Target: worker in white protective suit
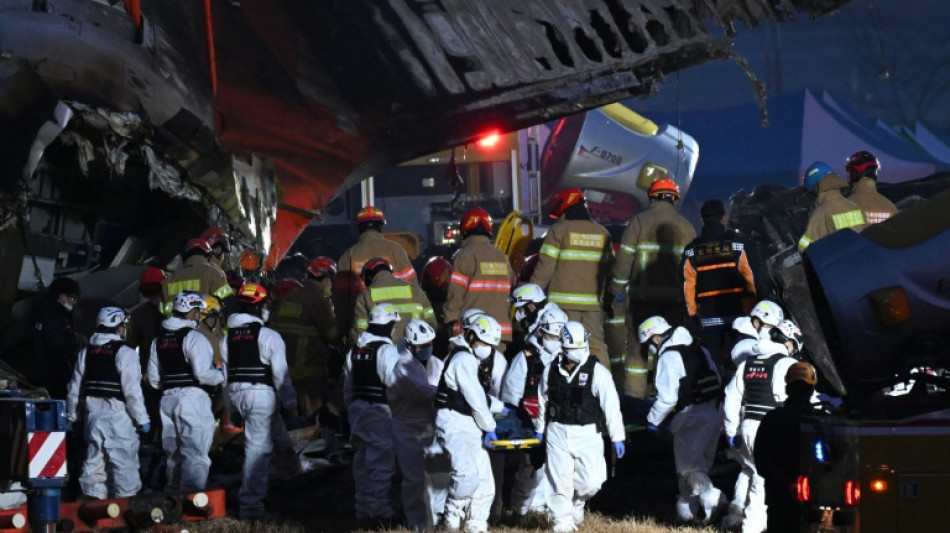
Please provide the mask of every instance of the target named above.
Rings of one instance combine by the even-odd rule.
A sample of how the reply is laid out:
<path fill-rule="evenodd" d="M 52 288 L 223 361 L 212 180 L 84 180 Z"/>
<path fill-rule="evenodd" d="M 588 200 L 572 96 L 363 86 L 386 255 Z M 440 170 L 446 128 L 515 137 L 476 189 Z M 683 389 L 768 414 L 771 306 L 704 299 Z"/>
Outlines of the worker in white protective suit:
<path fill-rule="evenodd" d="M 211 462 L 208 454 L 212 443 L 215 423 L 208 389 L 221 385 L 226 380 L 222 369 L 213 367 L 213 346 L 197 329 L 200 312 L 207 306 L 201 294 L 184 291 L 177 294 L 172 304 L 173 315 L 162 322 L 159 333 L 152 343 L 148 362 L 147 379 L 152 387 L 162 391 L 160 410 L 162 426 L 162 445 L 166 458 L 167 482 L 165 492 L 193 492 L 205 489 Z"/>
<path fill-rule="evenodd" d="M 561 352 L 560 334 L 568 319 L 566 313 L 550 303 L 551 308 L 543 312 L 538 318 L 537 325 L 527 337 L 524 349 L 515 355 L 505 376 L 502 392 L 502 399 L 507 405 L 516 407 L 518 416 L 523 420 L 530 420 L 536 428 L 539 415 L 539 391 L 543 373 Z M 511 507 L 516 516 L 523 517 L 530 512 L 544 513 L 547 509 L 551 494 L 551 490 L 544 467 L 545 453 L 543 444 L 537 448 L 519 453 L 517 469 L 511 495 Z"/>
<path fill-rule="evenodd" d="M 453 338 L 438 387 L 436 399 L 436 442 L 449 456 L 452 469 L 450 486 L 445 502 L 442 524 L 449 533 L 460 532 L 464 520 L 464 531 L 468 533 L 487 532 L 490 512 L 495 493 L 495 489 L 489 457 L 485 447 L 497 439 L 495 421 L 489 408 L 490 400 L 488 394 L 492 384 L 491 366 L 484 364 L 490 357 L 498 358 L 496 347 L 501 341 L 501 325 L 489 315 L 480 314 L 472 317 L 467 326 L 463 323 L 462 339 Z M 505 410 L 501 404 L 500 413 Z"/>
<path fill-rule="evenodd" d="M 765 530 L 767 523 L 765 499 L 764 480 L 757 472 L 754 462 L 754 442 L 759 425 L 766 413 L 782 405 L 787 397 L 784 378 L 789 368 L 798 361 L 792 356 L 800 351 L 802 346 L 802 335 L 800 330 L 791 320 L 783 320 L 768 331 L 769 337 L 759 339 L 756 348 L 757 355 L 740 364 L 735 375 L 726 388 L 726 396 L 724 410 L 724 428 L 731 447 L 737 450 L 742 471 L 749 480 L 745 488 L 737 483 L 736 494 L 722 525 L 726 528 L 734 528 L 741 523 L 743 533 L 759 533 Z"/>
<path fill-rule="evenodd" d="M 784 312 L 778 304 L 769 300 L 761 300 L 753 308 L 748 316 L 741 316 L 734 319 L 732 327 L 737 332 L 736 343 L 731 350 L 731 358 L 736 367 L 741 363 L 749 358 L 759 355 L 757 351 L 758 339 L 763 338 L 768 338 L 768 330 L 775 326 L 784 319 Z"/>
<path fill-rule="evenodd" d="M 713 464 L 722 424 L 719 408 L 723 394 L 723 387 L 715 363 L 707 349 L 683 327 L 672 328 L 663 317 L 657 315 L 648 318 L 638 326 L 638 341 L 652 353 L 657 353 L 657 397 L 647 417 L 648 431 L 657 431 L 659 426 L 672 415 L 670 427 L 673 436 L 674 458 L 679 487 L 676 509 L 677 517 L 685 522 L 697 519 L 707 524 L 716 519 L 727 503 L 724 494 L 711 483 L 709 472 Z"/>
<path fill-rule="evenodd" d="M 345 360 L 344 401 L 351 425 L 350 441 L 354 450 L 353 467 L 356 518 L 363 522 L 376 521 L 386 522 L 392 519 L 394 512 L 390 495 L 390 490 L 396 467 L 394 451 L 393 419 L 387 391 L 388 384 L 392 383 L 394 370 L 400 359 L 399 352 L 392 342 L 393 330 L 400 318 L 397 308 L 391 303 L 377 303 L 369 311 L 367 329 L 359 334 L 356 344 L 347 355 Z"/>
<path fill-rule="evenodd" d="M 526 339 L 537 329 L 545 312 L 554 309 L 560 309 L 555 303 L 548 300 L 546 295 L 541 287 L 532 283 L 526 283 L 513 289 L 508 301 L 514 310 L 514 317 L 524 332 Z"/>
<path fill-rule="evenodd" d="M 387 384 L 387 396 L 392 415 L 392 431 L 396 457 L 402 476 L 402 500 L 408 528 L 414 531 L 431 531 L 435 525 L 429 508 L 426 478 L 426 459 L 425 450 L 432 442 L 435 436 L 434 425 L 435 412 L 434 401 L 438 385 L 444 366 L 441 360 L 433 356 L 432 349 L 436 334 L 435 329 L 423 320 L 412 319 L 406 326 L 403 338 L 398 348 L 400 357 Z"/>
<path fill-rule="evenodd" d="M 605 427 L 618 459 L 625 455 L 625 430 L 620 410 L 619 399 L 611 372 L 590 355 L 589 334 L 580 322 L 569 321 L 560 329 L 561 355 L 544 370 L 540 384 L 537 426 L 538 436 L 547 444 L 546 473 L 553 490 L 549 504 L 556 533 L 575 531 L 583 523 L 585 503 L 596 494 L 608 476 L 601 430 Z"/>
<path fill-rule="evenodd" d="M 127 330 L 128 315 L 121 308 L 104 306 L 98 313 L 96 330 L 90 339 L 90 345 L 79 353 L 71 380 L 67 389 L 67 419 L 70 427 L 77 421 L 80 408 L 83 413 L 86 454 L 79 482 L 84 495 L 96 499 L 131 497 L 137 494 L 142 486 L 139 470 L 139 434 L 147 434 L 151 426 L 143 401 L 141 367 L 137 352 L 123 341 Z M 107 472 L 112 472 L 111 481 Z"/>
<path fill-rule="evenodd" d="M 237 292 L 236 299 L 237 311 L 228 317 L 228 333 L 220 342 L 221 359 L 228 376 L 228 393 L 232 406 L 244 418 L 244 462 L 242 468 L 242 482 L 238 494 L 239 509 L 237 514 L 242 518 L 261 518 L 267 513 L 262 500 L 267 495 L 269 467 L 273 456 L 276 473 L 284 477 L 292 476 L 298 468 L 286 427 L 296 425 L 297 395 L 289 375 L 285 343 L 278 332 L 264 325 L 269 317 L 269 294 L 264 287 L 256 283 L 244 283 Z"/>

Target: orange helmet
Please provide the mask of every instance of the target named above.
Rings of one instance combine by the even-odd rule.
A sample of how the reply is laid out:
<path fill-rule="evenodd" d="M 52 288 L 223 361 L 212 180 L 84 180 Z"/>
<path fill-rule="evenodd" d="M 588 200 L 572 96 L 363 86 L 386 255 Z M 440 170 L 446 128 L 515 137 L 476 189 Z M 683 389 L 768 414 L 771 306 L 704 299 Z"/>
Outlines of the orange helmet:
<path fill-rule="evenodd" d="M 338 268 L 336 263 L 328 257 L 324 256 L 320 256 L 313 260 L 308 266 L 308 273 L 318 279 L 326 277 L 332 278 L 336 276 Z"/>
<path fill-rule="evenodd" d="M 421 285 L 423 289 L 427 291 L 434 290 L 443 293 L 447 290 L 453 268 L 450 262 L 441 256 L 434 256 L 427 261 L 422 271 L 421 280 Z"/>
<path fill-rule="evenodd" d="M 262 285 L 255 283 L 245 283 L 239 290 L 236 298 L 239 303 L 254 305 L 262 304 L 269 300 L 269 295 L 267 290 Z"/>
<path fill-rule="evenodd" d="M 364 285 L 369 286 L 377 273 L 384 270 L 391 272 L 393 272 L 393 268 L 389 261 L 384 258 L 376 257 L 368 260 L 363 267 L 360 275 Z"/>
<path fill-rule="evenodd" d="M 213 227 L 205 230 L 200 237 L 206 240 L 212 249 L 215 245 L 221 245 L 225 252 L 229 252 L 231 247 L 229 236 L 225 231 L 219 228 Z"/>
<path fill-rule="evenodd" d="M 153 267 L 147 267 L 142 273 L 139 280 L 139 285 L 154 284 L 162 283 L 166 276 L 165 272 L 161 268 Z"/>
<path fill-rule="evenodd" d="M 492 222 L 490 214 L 484 209 L 479 206 L 468 211 L 461 219 L 460 230 L 463 235 L 480 227 L 492 235 Z"/>
<path fill-rule="evenodd" d="M 370 205 L 367 205 L 356 215 L 356 225 L 358 226 L 365 223 L 377 223 L 382 225 L 386 224 L 385 216 L 381 210 Z"/>
<path fill-rule="evenodd" d="M 652 183 L 648 191 L 649 198 L 659 198 L 665 195 L 670 195 L 675 199 L 680 199 L 680 193 L 678 185 L 668 176 L 663 175 Z"/>
<path fill-rule="evenodd" d="M 190 252 L 194 252 L 196 251 L 201 253 L 207 255 L 211 253 L 211 247 L 206 239 L 198 237 L 200 238 L 189 239 L 186 244 L 183 251 L 187 254 Z"/>
<path fill-rule="evenodd" d="M 561 190 L 555 194 L 551 202 L 550 218 L 557 218 L 564 213 L 566 209 L 585 200 L 583 193 L 579 188 L 574 187 Z"/>

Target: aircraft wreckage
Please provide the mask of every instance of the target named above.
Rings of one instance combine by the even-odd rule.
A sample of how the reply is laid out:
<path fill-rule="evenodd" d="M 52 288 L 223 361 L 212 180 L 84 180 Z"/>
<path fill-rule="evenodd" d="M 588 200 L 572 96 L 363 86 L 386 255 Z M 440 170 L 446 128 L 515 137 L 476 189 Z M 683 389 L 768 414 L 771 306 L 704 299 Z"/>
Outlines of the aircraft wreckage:
<path fill-rule="evenodd" d="M 50 261 L 61 274 L 150 259 L 165 264 L 184 240 L 210 224 L 226 226 L 238 237 L 238 251 L 249 248 L 267 254 L 272 265 L 286 252 L 298 234 L 342 190 L 397 162 L 472 140 L 489 127 L 506 132 L 631 97 L 648 97 L 668 73 L 715 59 L 737 59 L 731 44 L 737 27 L 828 14 L 848 0 L 496 0 L 476 2 L 457 0 L 222 0 L 142 2 L 135 0 L 6 0 L 0 3 L 0 133 L 4 147 L 0 165 L 0 222 L 4 269 L 16 277 L 24 257 Z M 0 280 L 0 300 L 11 301 L 15 292 L 8 280 Z"/>

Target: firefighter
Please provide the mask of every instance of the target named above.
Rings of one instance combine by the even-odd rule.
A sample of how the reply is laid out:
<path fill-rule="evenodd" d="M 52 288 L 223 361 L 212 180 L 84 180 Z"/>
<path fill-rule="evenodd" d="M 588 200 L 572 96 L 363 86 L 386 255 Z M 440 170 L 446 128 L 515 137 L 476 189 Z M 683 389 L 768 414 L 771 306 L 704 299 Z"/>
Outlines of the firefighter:
<path fill-rule="evenodd" d="M 754 446 L 757 430 L 764 415 L 782 404 L 786 397 L 784 377 L 788 370 L 797 361 L 791 355 L 802 349 L 801 330 L 790 320 L 784 320 L 768 331 L 768 338 L 760 338 L 757 344 L 758 355 L 740 364 L 736 374 L 728 384 L 724 408 L 725 432 L 731 447 L 738 449 L 741 466 L 749 480 L 747 489 L 744 493 L 741 486 L 737 486 L 728 514 L 723 521 L 723 528 L 733 528 L 741 523 L 743 532 L 758 533 L 766 529 L 766 510 L 763 478 L 758 475 L 754 461 Z"/>
<path fill-rule="evenodd" d="M 138 354 L 123 341 L 127 328 L 128 315 L 121 308 L 104 306 L 98 313 L 96 331 L 90 339 L 90 345 L 79 353 L 73 375 L 68 387 L 67 406 L 67 419 L 71 425 L 78 419 L 78 412 L 82 408 L 86 446 L 86 456 L 79 482 L 84 495 L 96 499 L 131 497 L 138 493 L 142 485 L 139 473 L 139 434 L 148 434 L 151 426 L 145 405 L 141 387 L 142 377 Z"/>
<path fill-rule="evenodd" d="M 223 271 L 225 270 L 225 260 L 231 249 L 231 245 L 229 235 L 223 230 L 217 227 L 213 227 L 205 230 L 199 237 L 206 240 L 211 249 L 211 255 L 209 259 L 209 263 Z"/>
<path fill-rule="evenodd" d="M 508 296 L 514 279 L 514 275 L 506 255 L 492 245 L 490 240 L 492 235 L 492 221 L 488 212 L 481 208 L 473 208 L 461 218 L 460 229 L 462 240 L 460 247 L 453 257 L 451 277 L 444 309 L 444 319 L 447 324 L 452 324 L 454 334 L 460 329 L 458 323 L 464 310 L 477 307 L 500 323 L 502 331 L 502 342 L 506 344 L 511 341 L 512 330 L 508 312 Z M 500 350 L 504 353 L 504 345 Z"/>
<path fill-rule="evenodd" d="M 280 333 L 285 342 L 290 375 L 297 393 L 298 414 L 307 417 L 311 416 L 330 401 L 331 382 L 337 379 L 342 373 L 342 352 L 332 300 L 332 286 L 337 273 L 337 265 L 331 258 L 320 256 L 309 263 L 306 278 L 302 287 L 286 296 L 276 304 L 269 326 Z M 330 368 L 336 369 L 333 374 L 329 373 Z"/>
<path fill-rule="evenodd" d="M 213 295 L 219 298 L 225 304 L 229 303 L 234 291 L 228 283 L 226 276 L 220 269 L 209 262 L 212 251 L 206 239 L 196 238 L 188 241 L 182 252 L 183 266 L 164 280 L 163 285 L 163 300 L 164 304 L 163 313 L 167 316 L 171 315 L 174 296 L 185 291 Z"/>
<path fill-rule="evenodd" d="M 80 287 L 76 281 L 65 276 L 55 278 L 50 284 L 45 294 L 34 301 L 31 316 L 33 327 L 33 351 L 31 380 L 34 384 L 47 390 L 50 398 L 65 399 L 67 392 L 67 386 L 71 378 L 77 352 L 81 348 L 73 323 L 74 314 L 73 310 L 80 297 Z"/>
<path fill-rule="evenodd" d="M 402 343 L 398 345 L 400 357 L 393 371 L 391 381 L 387 387 L 387 396 L 392 414 L 393 439 L 396 456 L 402 475 L 402 490 L 403 508 L 408 528 L 414 531 L 431 531 L 434 526 L 427 499 L 425 448 L 434 440 L 434 399 L 443 368 L 442 360 L 433 356 L 433 345 L 436 335 L 435 329 L 423 320 L 413 319 L 406 326 Z"/>
<path fill-rule="evenodd" d="M 770 533 L 798 533 L 801 529 L 800 505 L 796 493 L 796 485 L 801 469 L 799 445 L 801 424 L 807 417 L 819 414 L 811 402 L 817 382 L 817 375 L 813 366 L 804 362 L 797 362 L 789 368 L 785 376 L 787 399 L 783 404 L 765 415 L 760 424 L 754 443 L 754 463 L 764 480 L 765 492 L 765 502 L 768 508 L 766 529 Z"/>
<path fill-rule="evenodd" d="M 274 462 L 278 475 L 292 474 L 296 468 L 295 459 L 286 427 L 296 425 L 297 395 L 288 373 L 285 345 L 279 333 L 265 325 L 268 320 L 270 298 L 265 288 L 255 283 L 245 283 L 238 292 L 236 298 L 236 312 L 228 316 L 228 334 L 220 342 L 222 360 L 227 373 L 230 402 L 244 420 L 244 462 L 242 468 L 242 480 L 238 495 L 239 508 L 238 513 L 241 518 L 261 518 L 266 512 L 262 501 L 268 490 L 268 472 L 272 456 L 277 456 Z"/>
<path fill-rule="evenodd" d="M 751 357 L 758 355 L 757 348 L 758 339 L 768 336 L 768 330 L 777 325 L 784 319 L 784 312 L 778 304 L 769 300 L 761 300 L 753 308 L 748 316 L 737 317 L 733 322 L 733 328 L 736 333 L 736 342 L 732 349 L 731 354 L 733 365 L 737 367 L 741 363 Z"/>
<path fill-rule="evenodd" d="M 496 423 L 489 408 L 487 396 L 492 379 L 481 363 L 496 352 L 495 348 L 501 341 L 501 327 L 493 317 L 481 314 L 474 317 L 469 328 L 463 332 L 463 343 L 452 343 L 437 390 L 436 401 L 437 412 L 435 422 L 437 444 L 449 457 L 451 464 L 451 481 L 445 502 L 442 526 L 450 533 L 461 532 L 463 519 L 465 533 L 486 532 L 495 490 L 488 453 L 483 446 L 497 440 Z"/>
<path fill-rule="evenodd" d="M 560 333 L 569 319 L 564 312 L 551 303 L 549 308 L 538 317 L 537 326 L 531 329 L 523 350 L 516 354 L 505 376 L 501 398 L 506 405 L 516 406 L 519 419 L 531 422 L 532 427 L 536 426 L 539 413 L 539 386 L 544 371 L 561 352 Z M 530 512 L 544 513 L 550 496 L 550 484 L 547 480 L 544 467 L 544 448 L 540 447 L 521 454 L 511 494 L 511 507 L 517 517 L 524 517 Z"/>
<path fill-rule="evenodd" d="M 147 373 L 148 382 L 153 388 L 163 390 L 160 408 L 162 428 L 162 446 L 166 456 L 167 483 L 166 492 L 185 492 L 205 490 L 211 461 L 208 455 L 212 442 L 215 424 L 209 390 L 222 384 L 226 378 L 221 369 L 213 365 L 213 347 L 197 329 L 200 313 L 206 306 L 201 294 L 186 291 L 177 294 L 173 302 L 172 316 L 164 320 L 159 334 L 152 343 Z"/>
<path fill-rule="evenodd" d="M 673 327 L 662 316 L 652 316 L 638 326 L 638 341 L 657 356 L 657 397 L 647 417 L 647 429 L 654 432 L 671 414 L 670 430 L 673 436 L 674 458 L 679 487 L 676 509 L 677 517 L 685 522 L 697 519 L 708 525 L 726 505 L 726 499 L 722 492 L 712 484 L 708 474 L 714 462 L 722 422 L 719 410 L 723 389 L 717 369 L 710 353 L 683 327 Z"/>
<path fill-rule="evenodd" d="M 345 363 L 344 400 L 351 426 L 351 443 L 354 450 L 353 473 L 355 488 L 355 509 L 357 521 L 389 521 L 394 515 L 390 495 L 390 487 L 396 468 L 394 452 L 392 414 L 387 395 L 387 385 L 392 382 L 392 375 L 400 357 L 399 351 L 393 344 L 394 329 L 400 320 L 400 315 L 395 306 L 389 303 L 377 303 L 370 310 L 366 330 L 361 333 L 355 345 L 347 355 Z"/>
<path fill-rule="evenodd" d="M 127 326 L 126 343 L 138 351 L 140 366 L 140 371 L 147 368 L 151 345 L 159 330 L 163 319 L 162 283 L 166 276 L 162 269 L 154 267 L 147 267 L 140 276 L 139 285 L 140 301 L 129 310 L 130 314 Z M 161 396 L 161 392 L 149 387 L 142 388 L 148 418 L 157 422 L 160 418 L 159 407 Z M 143 438 L 146 442 L 159 444 L 160 424 L 151 425 L 152 432 Z"/>
<path fill-rule="evenodd" d="M 591 220 L 585 197 L 579 188 L 569 188 L 560 191 L 554 196 L 549 217 L 557 220 L 545 235 L 540 252 L 538 263 L 531 277 L 531 282 L 540 286 L 548 296 L 549 300 L 557 304 L 573 320 L 582 323 L 590 335 L 590 351 L 605 367 L 611 368 L 604 339 L 604 319 L 603 295 L 612 254 L 610 235 L 603 226 Z"/>
<path fill-rule="evenodd" d="M 683 255 L 683 267 L 684 289 L 689 325 L 701 331 L 702 342 L 709 350 L 720 371 L 731 367 L 731 358 L 723 352 L 731 348 L 730 326 L 735 318 L 748 311 L 747 302 L 755 296 L 755 284 L 742 237 L 736 231 L 725 226 L 726 215 L 723 203 L 718 200 L 710 200 L 703 203 L 700 210 L 703 223 L 701 234 L 686 246 Z"/>
<path fill-rule="evenodd" d="M 848 199 L 860 207 L 864 214 L 865 220 L 868 225 L 882 222 L 899 212 L 896 206 L 888 199 L 879 193 L 876 186 L 881 163 L 872 153 L 865 151 L 858 151 L 849 157 L 846 164 L 846 169 L 849 173 L 850 191 Z"/>
<path fill-rule="evenodd" d="M 355 302 L 362 290 L 366 288 L 361 276 L 364 265 L 368 260 L 378 257 L 386 259 L 393 268 L 393 275 L 397 278 L 418 286 L 416 274 L 403 247 L 397 243 L 384 237 L 381 232 L 386 220 L 382 211 L 372 206 L 365 206 L 356 216 L 355 223 L 360 234 L 359 241 L 343 253 L 339 259 L 337 278 L 334 284 L 333 302 L 338 325 L 338 331 L 342 334 L 349 332 L 353 326 Z"/>
<path fill-rule="evenodd" d="M 675 211 L 674 202 L 680 198 L 679 187 L 668 176 L 662 176 L 649 187 L 650 206 L 630 220 L 623 234 L 612 273 L 611 290 L 615 317 L 625 309 L 629 330 L 625 368 L 625 393 L 638 398 L 647 398 L 650 372 L 655 368 L 655 362 L 649 354 L 642 354 L 635 327 L 653 314 L 671 318 L 673 326 L 680 325 L 685 309 L 680 263 L 685 246 L 697 236 L 692 225 Z"/>
<path fill-rule="evenodd" d="M 558 305 L 548 299 L 544 292 L 538 285 L 531 283 L 526 283 L 514 289 L 508 300 L 514 311 L 514 317 L 527 339 L 534 333 L 541 322 L 541 318 L 546 311 L 561 309 Z"/>
<path fill-rule="evenodd" d="M 389 261 L 383 258 L 375 257 L 366 262 L 361 273 L 361 277 L 366 288 L 357 297 L 354 310 L 353 328 L 350 333 L 350 339 L 354 342 L 367 327 L 368 313 L 375 304 L 386 302 L 392 304 L 400 314 L 392 336 L 393 343 L 397 343 L 401 340 L 407 323 L 412 319 L 424 320 L 434 327 L 436 324 L 432 307 L 424 292 L 416 285 L 393 276 L 393 267 Z"/>
<path fill-rule="evenodd" d="M 452 266 L 450 262 L 441 256 L 433 256 L 426 262 L 421 275 L 421 286 L 432 306 L 436 322 L 436 339 L 433 344 L 435 354 L 440 358 L 444 358 L 448 349 L 447 342 L 452 333 L 446 331 L 444 315 L 444 306 L 446 299 L 452 271 Z"/>
<path fill-rule="evenodd" d="M 806 169 L 804 177 L 804 185 L 806 190 L 816 195 L 816 205 L 808 221 L 805 232 L 798 242 L 799 251 L 804 252 L 810 244 L 836 231 L 848 228 L 860 233 L 866 224 L 863 212 L 855 203 L 843 197 L 841 191 L 848 186 L 841 177 L 834 173 L 831 167 L 824 162 L 816 161 Z"/>
<path fill-rule="evenodd" d="M 538 437 L 545 442 L 547 454 L 546 475 L 552 487 L 552 496 L 549 502 L 555 532 L 576 531 L 583 521 L 586 502 L 596 494 L 607 477 L 607 471 L 600 420 L 605 420 L 607 433 L 617 458 L 623 458 L 625 451 L 625 431 L 620 409 L 618 395 L 609 371 L 592 356 L 589 345 L 589 334 L 580 322 L 570 321 L 561 328 L 561 355 L 543 371 L 539 389 L 539 413 L 536 426 Z"/>

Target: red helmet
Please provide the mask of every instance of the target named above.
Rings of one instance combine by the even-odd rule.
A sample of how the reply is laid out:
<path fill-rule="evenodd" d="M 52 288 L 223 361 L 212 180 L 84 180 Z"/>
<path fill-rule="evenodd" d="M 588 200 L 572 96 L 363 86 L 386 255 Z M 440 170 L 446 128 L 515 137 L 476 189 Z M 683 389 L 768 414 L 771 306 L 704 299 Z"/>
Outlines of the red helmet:
<path fill-rule="evenodd" d="M 441 256 L 434 256 L 427 261 L 422 271 L 421 280 L 421 285 L 424 290 L 429 291 L 434 290 L 443 293 L 447 290 L 453 268 L 450 262 Z"/>
<path fill-rule="evenodd" d="M 680 199 L 680 193 L 678 185 L 668 176 L 662 176 L 653 182 L 648 191 L 649 198 L 659 198 L 665 195 L 669 195 L 676 199 Z"/>
<path fill-rule="evenodd" d="M 261 304 L 267 302 L 269 299 L 268 291 L 261 285 L 256 283 L 246 283 L 239 288 L 236 299 L 240 303 L 255 305 Z"/>
<path fill-rule="evenodd" d="M 361 272 L 361 278 L 365 286 L 369 286 L 377 273 L 385 270 L 393 273 L 393 268 L 389 261 L 384 258 L 377 257 L 368 260 L 364 265 Z"/>
<path fill-rule="evenodd" d="M 460 230 L 463 235 L 480 227 L 490 235 L 492 234 L 492 222 L 490 214 L 484 209 L 479 206 L 468 211 L 461 219 Z"/>
<path fill-rule="evenodd" d="M 273 296 L 279 301 L 294 291 L 304 286 L 298 280 L 286 278 L 277 283 L 272 290 Z"/>
<path fill-rule="evenodd" d="M 139 285 L 154 284 L 162 283 L 166 276 L 165 272 L 161 268 L 153 267 L 147 267 L 142 273 L 139 279 Z"/>
<path fill-rule="evenodd" d="M 203 254 L 207 255 L 211 253 L 211 247 L 208 243 L 207 239 L 202 238 L 198 238 L 190 239 L 186 244 L 184 248 L 185 253 L 196 251 L 198 251 Z"/>
<path fill-rule="evenodd" d="M 385 216 L 381 210 L 370 205 L 367 205 L 356 215 L 356 225 L 358 226 L 365 223 L 377 223 L 382 225 L 386 224 Z"/>
<path fill-rule="evenodd" d="M 338 268 L 336 263 L 328 257 L 320 256 L 313 260 L 308 266 L 308 273 L 318 279 L 326 277 L 332 278 L 336 276 Z"/>
<path fill-rule="evenodd" d="M 206 240 L 212 249 L 215 245 L 221 245 L 226 253 L 231 249 L 229 236 L 225 231 L 219 228 L 213 227 L 205 230 L 200 237 Z"/>
<path fill-rule="evenodd" d="M 867 151 L 858 151 L 850 156 L 847 160 L 846 165 L 846 170 L 848 171 L 851 182 L 855 182 L 864 177 L 870 177 L 876 179 L 880 168 L 880 162 L 873 154 Z"/>
<path fill-rule="evenodd" d="M 585 200 L 583 193 L 579 188 L 567 188 L 556 193 L 551 202 L 550 218 L 557 218 L 564 213 L 566 209 Z"/>

